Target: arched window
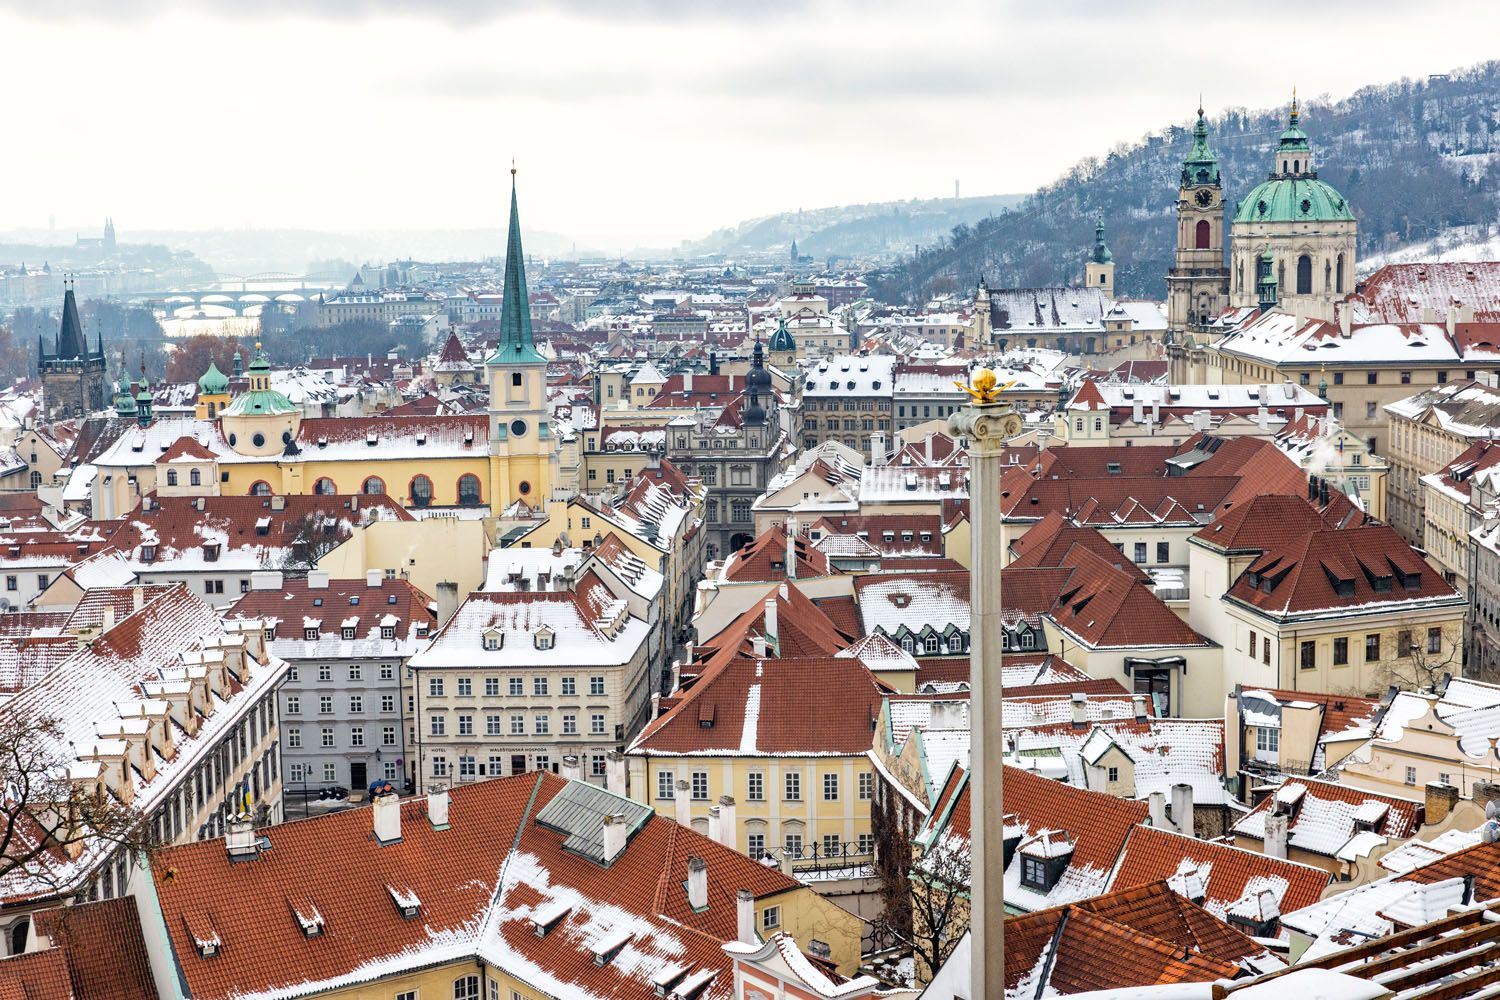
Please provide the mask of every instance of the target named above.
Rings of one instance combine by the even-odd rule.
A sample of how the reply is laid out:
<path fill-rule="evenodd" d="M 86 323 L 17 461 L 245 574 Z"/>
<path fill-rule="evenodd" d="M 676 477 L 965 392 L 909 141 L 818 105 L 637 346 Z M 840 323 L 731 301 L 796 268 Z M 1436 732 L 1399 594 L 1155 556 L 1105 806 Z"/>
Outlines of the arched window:
<path fill-rule="evenodd" d="M 1338 254 L 1335 272 L 1335 291 L 1341 294 L 1345 291 L 1344 284 L 1345 260 L 1343 254 Z"/>
<path fill-rule="evenodd" d="M 1312 290 L 1312 263 L 1310 255 L 1304 254 L 1297 259 L 1296 293 L 1300 295 L 1311 294 Z"/>
<path fill-rule="evenodd" d="M 168 469 L 166 478 L 168 486 L 174 487 L 178 485 L 178 480 L 177 471 L 174 469 Z"/>
<path fill-rule="evenodd" d="M 929 635 L 924 642 L 924 649 L 927 654 L 936 654 L 939 650 L 939 640 L 937 636 L 933 635 Z"/>
<path fill-rule="evenodd" d="M 336 484 L 330 479 L 326 477 L 321 477 L 314 483 L 313 494 L 322 496 L 335 495 L 337 492 Z"/>
<path fill-rule="evenodd" d="M 1102 417 L 1094 417 L 1093 432 L 1098 433 L 1102 431 Z"/>
<path fill-rule="evenodd" d="M 478 506 L 481 501 L 481 490 L 479 477 L 472 474 L 463 474 L 458 481 L 458 501 L 461 506 Z"/>
<path fill-rule="evenodd" d="M 1211 237 L 1211 226 L 1208 220 L 1201 220 L 1197 222 L 1195 229 L 1195 249 L 1209 249 Z"/>
<path fill-rule="evenodd" d="M 189 479 L 191 486 L 201 486 L 201 472 L 197 467 L 190 470 Z"/>
<path fill-rule="evenodd" d="M 386 493 L 386 487 L 382 478 L 377 476 L 372 476 L 363 481 L 361 492 L 366 495 L 377 495 Z"/>
<path fill-rule="evenodd" d="M 250 488 L 249 495 L 256 496 L 268 496 L 272 495 L 271 487 L 264 481 L 256 481 Z"/>
<path fill-rule="evenodd" d="M 432 505 L 433 491 L 431 480 L 424 475 L 419 474 L 411 479 L 410 486 L 410 501 L 413 506 L 424 508 Z"/>
<path fill-rule="evenodd" d="M 1295 173 L 1300 173 L 1300 160 L 1293 160 L 1292 171 L 1295 175 Z"/>
<path fill-rule="evenodd" d="M 480 1000 L 480 984 L 478 975 L 468 975 L 455 980 L 453 986 L 453 994 L 454 1000 Z"/>
<path fill-rule="evenodd" d="M 902 638 L 901 643 L 902 649 L 908 653 L 915 653 L 915 645 L 913 637 L 911 635 L 907 635 Z"/>

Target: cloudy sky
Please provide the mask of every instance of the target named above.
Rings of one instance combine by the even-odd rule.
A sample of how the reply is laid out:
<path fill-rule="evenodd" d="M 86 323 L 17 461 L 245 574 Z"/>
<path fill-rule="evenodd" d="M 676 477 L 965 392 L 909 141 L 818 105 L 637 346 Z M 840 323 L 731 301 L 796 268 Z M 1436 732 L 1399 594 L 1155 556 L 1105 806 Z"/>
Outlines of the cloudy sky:
<path fill-rule="evenodd" d="M 122 229 L 290 226 L 339 229 L 467 228 L 502 224 L 510 158 L 518 160 L 526 225 L 612 246 L 663 245 L 762 213 L 851 202 L 951 195 L 956 178 L 966 195 L 1028 191 L 1078 160 L 1188 115 L 1202 89 L 1208 108 L 1275 105 L 1296 85 L 1304 95 L 1343 96 L 1364 84 L 1442 71 L 1499 56 L 1500 3 L 1441 0 L 1267 0 L 1229 5 L 1148 0 L 733 0 L 301 0 L 234 0 L 189 5 L 125 0 L 0 0 L 0 88 L 6 96 L 0 159 L 0 228 L 89 226 L 111 213 Z"/>

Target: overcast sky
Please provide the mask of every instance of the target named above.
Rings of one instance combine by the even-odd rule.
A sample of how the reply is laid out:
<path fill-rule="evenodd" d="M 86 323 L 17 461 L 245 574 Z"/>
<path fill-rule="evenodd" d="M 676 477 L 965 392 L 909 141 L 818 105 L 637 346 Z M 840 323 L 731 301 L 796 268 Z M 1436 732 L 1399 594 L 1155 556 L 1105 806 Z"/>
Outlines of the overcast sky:
<path fill-rule="evenodd" d="M 168 6 L 144 0 L 0 0 L 0 89 L 6 96 L 0 146 L 0 228 L 96 226 L 109 213 L 121 229 L 298 226 L 331 229 L 465 228 L 503 224 L 510 161 L 518 159 L 525 225 L 612 246 L 663 245 L 762 213 L 851 202 L 951 195 L 1023 192 L 1051 180 L 1080 158 L 1189 115 L 1202 89 L 1208 108 L 1278 105 L 1295 83 L 1303 94 L 1340 97 L 1365 84 L 1439 72 L 1500 56 L 1500 3 L 1442 0 L 1273 0 L 1229 5 L 1148 0 L 801 1 L 795 0 L 561 0 L 555 3 L 470 0 L 245 0 Z"/>

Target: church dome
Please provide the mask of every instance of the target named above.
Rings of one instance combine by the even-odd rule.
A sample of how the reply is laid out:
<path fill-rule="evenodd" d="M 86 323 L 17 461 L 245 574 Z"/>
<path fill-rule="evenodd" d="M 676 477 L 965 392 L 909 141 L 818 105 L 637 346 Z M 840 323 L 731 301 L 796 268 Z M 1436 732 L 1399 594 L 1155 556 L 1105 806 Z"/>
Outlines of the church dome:
<path fill-rule="evenodd" d="M 796 348 L 795 339 L 786 326 L 785 320 L 783 317 L 779 322 L 776 330 L 769 341 L 769 347 L 772 352 L 794 352 Z"/>
<path fill-rule="evenodd" d="M 1355 217 L 1343 196 L 1330 185 L 1313 177 L 1276 177 L 1259 184 L 1238 204 L 1234 223 L 1279 222 L 1319 222 L 1354 221 Z"/>
<path fill-rule="evenodd" d="M 211 360 L 208 368 L 198 381 L 199 393 L 206 395 L 223 395 L 229 392 L 229 379 L 216 366 Z"/>
<path fill-rule="evenodd" d="M 1281 133 L 1276 154 L 1276 167 L 1269 179 L 1257 186 L 1238 204 L 1234 223 L 1285 222 L 1333 222 L 1356 221 L 1344 196 L 1331 186 L 1318 179 L 1312 163 L 1312 153 L 1307 136 L 1300 125 L 1300 113 L 1294 96 L 1286 129 Z"/>

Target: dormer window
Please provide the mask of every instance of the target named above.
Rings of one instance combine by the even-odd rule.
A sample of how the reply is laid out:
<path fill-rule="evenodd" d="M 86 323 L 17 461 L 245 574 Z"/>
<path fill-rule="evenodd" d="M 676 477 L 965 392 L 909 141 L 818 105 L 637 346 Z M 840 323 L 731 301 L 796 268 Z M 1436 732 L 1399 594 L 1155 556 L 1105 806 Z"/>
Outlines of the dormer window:
<path fill-rule="evenodd" d="M 503 645 L 504 635 L 500 630 L 492 627 L 484 631 L 482 639 L 483 643 L 483 648 L 488 651 L 495 651 L 501 649 Z"/>
<path fill-rule="evenodd" d="M 544 626 L 535 633 L 535 647 L 539 650 L 551 650 L 555 642 L 555 633 L 550 627 Z"/>
<path fill-rule="evenodd" d="M 341 638 L 344 640 L 353 640 L 355 637 L 355 627 L 345 626 L 341 628 Z"/>
<path fill-rule="evenodd" d="M 317 626 L 309 626 L 304 628 L 304 640 L 311 641 L 317 641 L 320 637 L 320 628 Z"/>
<path fill-rule="evenodd" d="M 151 545 L 143 545 L 141 548 L 141 560 L 144 562 L 152 562 L 156 559 L 157 551 L 157 546 L 153 544 Z"/>
<path fill-rule="evenodd" d="M 395 639 L 395 627 L 387 625 L 380 628 L 380 637 L 383 639 Z M 420 626 L 418 631 L 421 631 Z"/>

